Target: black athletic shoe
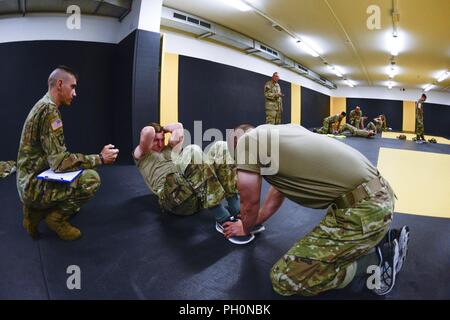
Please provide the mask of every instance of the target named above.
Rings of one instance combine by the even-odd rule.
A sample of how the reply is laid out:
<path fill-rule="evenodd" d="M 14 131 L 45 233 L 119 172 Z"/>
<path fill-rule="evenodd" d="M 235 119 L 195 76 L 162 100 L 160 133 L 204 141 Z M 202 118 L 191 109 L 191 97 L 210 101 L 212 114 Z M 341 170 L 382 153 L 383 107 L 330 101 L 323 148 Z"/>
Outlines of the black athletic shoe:
<path fill-rule="evenodd" d="M 241 245 L 249 243 L 255 239 L 255 236 L 251 233 L 250 235 L 244 236 L 237 236 L 228 238 L 228 241 L 232 242 L 233 244 L 237 244 Z M 215 227 L 218 232 L 224 235 L 224 231 L 223 224 L 227 222 L 236 222 L 236 218 L 232 216 L 230 216 L 228 220 L 224 221 L 222 224 L 216 221 L 216 223 Z"/>
<path fill-rule="evenodd" d="M 400 252 L 399 245 L 397 239 L 394 239 L 392 242 L 377 248 L 381 252 L 382 260 L 380 268 L 380 272 L 379 287 L 373 289 L 373 292 L 378 295 L 385 295 L 389 293 L 394 287 L 397 276 L 397 268 L 400 257 Z"/>

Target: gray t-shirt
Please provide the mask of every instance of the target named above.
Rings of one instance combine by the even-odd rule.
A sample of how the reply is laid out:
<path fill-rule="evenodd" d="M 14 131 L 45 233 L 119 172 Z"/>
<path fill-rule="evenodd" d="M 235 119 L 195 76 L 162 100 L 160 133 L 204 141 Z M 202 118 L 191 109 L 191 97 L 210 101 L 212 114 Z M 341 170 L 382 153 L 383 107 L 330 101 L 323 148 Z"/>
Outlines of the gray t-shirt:
<path fill-rule="evenodd" d="M 239 139 L 237 148 L 238 162 L 237 166 L 239 170 L 254 172 L 259 174 L 270 165 L 278 166 L 278 173 L 271 175 L 264 175 L 265 180 L 291 200 L 306 207 L 315 208 L 326 208 L 336 199 L 346 193 L 353 190 L 362 183 L 370 181 L 377 176 L 378 171 L 365 156 L 355 149 L 341 142 L 329 137 L 313 133 L 301 126 L 293 124 L 285 125 L 262 125 L 248 132 Z M 266 148 L 273 151 L 267 153 L 271 160 L 269 165 L 264 165 L 267 161 L 261 161 L 260 149 L 266 135 Z M 273 148 L 275 139 L 278 132 L 279 148 Z M 250 163 L 249 157 L 257 160 Z M 250 145 L 257 145 L 257 150 Z"/>

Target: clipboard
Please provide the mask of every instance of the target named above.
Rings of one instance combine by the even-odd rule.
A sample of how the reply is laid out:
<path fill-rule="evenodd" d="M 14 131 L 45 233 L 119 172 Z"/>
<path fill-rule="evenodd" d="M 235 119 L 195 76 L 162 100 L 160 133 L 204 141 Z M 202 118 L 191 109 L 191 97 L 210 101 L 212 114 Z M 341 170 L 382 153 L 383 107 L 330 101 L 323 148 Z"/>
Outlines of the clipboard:
<path fill-rule="evenodd" d="M 52 169 L 48 169 L 37 176 L 37 179 L 41 180 L 45 180 L 63 183 L 70 183 L 74 181 L 83 171 L 84 170 L 72 171 L 74 172 L 55 173 Z"/>

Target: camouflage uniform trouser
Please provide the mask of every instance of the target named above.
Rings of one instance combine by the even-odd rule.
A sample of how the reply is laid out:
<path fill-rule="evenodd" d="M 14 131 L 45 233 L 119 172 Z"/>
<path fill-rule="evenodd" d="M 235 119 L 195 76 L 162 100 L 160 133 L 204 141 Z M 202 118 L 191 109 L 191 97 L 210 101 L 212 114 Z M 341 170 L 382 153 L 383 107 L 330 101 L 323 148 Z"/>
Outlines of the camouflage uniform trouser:
<path fill-rule="evenodd" d="M 337 209 L 334 204 L 330 206 L 324 219 L 307 236 L 296 243 L 273 267 L 270 274 L 274 290 L 279 294 L 287 296 L 297 294 L 305 296 L 313 296 L 325 291 L 338 288 L 343 285 L 347 272 L 347 268 L 354 271 L 357 259 L 365 255 L 381 241 L 389 229 L 393 217 L 394 203 L 394 194 L 388 183 L 384 181 L 385 187 L 380 191 L 369 198 L 360 202 L 351 208 Z"/>
<path fill-rule="evenodd" d="M 349 131 L 353 136 L 359 137 L 363 137 L 367 138 L 369 136 L 369 132 L 366 130 L 361 130 L 347 123 L 340 128 L 339 133 L 341 133 L 345 131 Z"/>
<path fill-rule="evenodd" d="M 82 205 L 92 198 L 100 186 L 100 178 L 97 172 L 94 170 L 88 169 L 90 170 L 83 170 L 79 177 L 71 183 L 61 183 L 44 180 L 40 180 L 35 178 L 31 181 L 30 187 L 26 190 L 22 196 L 22 203 L 34 210 L 44 210 L 56 208 L 60 209 L 64 214 L 69 215 L 73 214 L 79 211 Z"/>
<path fill-rule="evenodd" d="M 191 215 L 203 209 L 213 207 L 219 204 L 224 198 L 238 193 L 237 188 L 237 171 L 236 166 L 228 151 L 226 142 L 221 141 L 213 144 L 209 151 L 205 156 L 200 147 L 193 145 L 187 146 L 180 155 L 174 162 L 179 172 L 167 175 L 165 184 L 163 188 L 158 194 L 160 206 L 165 210 L 173 213 L 177 215 Z"/>
<path fill-rule="evenodd" d="M 266 115 L 266 124 L 270 124 L 277 125 L 281 124 L 281 121 L 282 113 L 280 108 L 267 108 L 265 109 Z"/>
<path fill-rule="evenodd" d="M 424 127 L 423 116 L 417 113 L 416 116 L 415 132 L 418 137 L 423 137 L 424 135 Z"/>
<path fill-rule="evenodd" d="M 12 174 L 16 171 L 15 161 L 9 161 L 3 162 L 5 161 L 0 161 L 0 178 L 5 178 Z"/>
<path fill-rule="evenodd" d="M 372 122 L 369 122 L 367 126 L 367 130 L 371 130 L 375 132 L 376 133 L 380 133 L 382 131 L 381 126 L 382 125 L 376 125 Z"/>
<path fill-rule="evenodd" d="M 323 122 L 323 126 L 317 131 L 317 133 L 322 134 L 327 134 L 331 133 L 332 129 L 330 126 L 333 125 L 328 122 L 329 121 L 324 120 Z"/>
<path fill-rule="evenodd" d="M 360 127 L 361 129 L 361 117 L 356 117 L 358 118 L 354 118 L 351 122 L 350 120 L 350 125 L 351 125 L 359 129 Z"/>

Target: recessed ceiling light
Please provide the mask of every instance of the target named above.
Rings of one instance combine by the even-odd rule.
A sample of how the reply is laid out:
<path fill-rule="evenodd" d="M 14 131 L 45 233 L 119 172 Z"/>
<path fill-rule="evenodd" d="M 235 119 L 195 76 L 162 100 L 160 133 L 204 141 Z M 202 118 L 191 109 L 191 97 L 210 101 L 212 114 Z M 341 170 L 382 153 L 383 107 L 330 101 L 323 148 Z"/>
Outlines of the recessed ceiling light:
<path fill-rule="evenodd" d="M 398 56 L 399 52 L 399 40 L 398 35 L 394 34 L 393 33 L 391 40 L 390 47 L 390 51 L 393 57 L 394 56 Z"/>
<path fill-rule="evenodd" d="M 391 89 L 392 89 L 393 85 L 393 83 L 394 82 L 390 81 L 388 83 L 388 88 Z"/>
<path fill-rule="evenodd" d="M 450 71 L 447 71 L 445 72 L 439 77 L 437 81 L 440 82 L 441 82 L 447 79 L 450 75 Z"/>
<path fill-rule="evenodd" d="M 391 79 L 395 77 L 398 73 L 398 68 L 393 64 L 392 64 L 388 67 L 388 71 L 387 72 L 390 79 L 391 77 Z"/>
<path fill-rule="evenodd" d="M 296 42 L 299 47 L 304 51 L 314 57 L 319 57 L 319 54 L 313 49 L 304 42 L 299 40 L 296 41 Z"/>
<path fill-rule="evenodd" d="M 222 1 L 222 2 L 227 4 L 230 6 L 234 7 L 234 8 L 244 12 L 252 10 L 252 8 L 248 5 L 240 0 L 219 0 Z"/>
<path fill-rule="evenodd" d="M 355 85 L 351 82 L 353 81 L 351 81 L 347 79 L 346 78 L 345 82 L 347 85 L 353 88 L 354 86 Z"/>
<path fill-rule="evenodd" d="M 338 67 L 330 66 L 332 65 L 327 65 L 328 69 L 330 69 L 335 75 L 339 77 L 343 77 L 343 73 L 340 71 Z"/>

